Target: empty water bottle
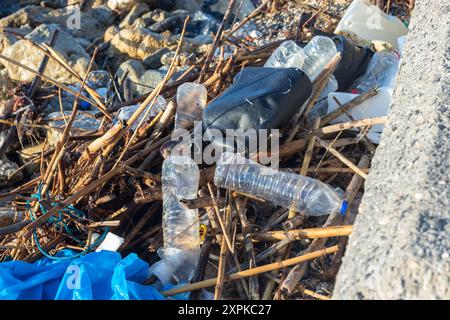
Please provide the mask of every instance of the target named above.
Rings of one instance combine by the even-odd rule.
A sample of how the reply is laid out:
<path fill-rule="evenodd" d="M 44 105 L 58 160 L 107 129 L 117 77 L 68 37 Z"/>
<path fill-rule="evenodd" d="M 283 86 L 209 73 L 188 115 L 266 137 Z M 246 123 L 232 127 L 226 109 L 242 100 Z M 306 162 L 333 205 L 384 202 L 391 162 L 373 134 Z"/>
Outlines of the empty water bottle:
<path fill-rule="evenodd" d="M 345 212 L 347 202 L 343 202 L 339 195 L 328 186 L 320 181 L 301 175 L 285 172 L 278 171 L 260 164 L 236 154 L 228 153 L 224 153 L 218 161 L 214 178 L 214 182 L 217 186 L 256 196 L 272 202 L 277 205 L 298 211 L 304 211 L 307 215 L 316 216 L 331 214 L 337 212 Z"/>
<path fill-rule="evenodd" d="M 375 86 L 380 87 L 386 87 L 394 89 L 396 79 L 399 67 L 400 55 L 397 51 L 384 51 L 375 53 L 368 66 L 366 73 L 355 81 L 353 85 L 353 88 L 360 92 L 366 92 Z"/>
<path fill-rule="evenodd" d="M 197 209 L 188 209 L 181 205 L 179 199 L 195 199 L 197 194 L 199 182 L 199 170 L 197 165 L 189 156 L 170 156 L 163 162 L 162 173 L 163 213 L 163 219 L 162 223 L 163 229 L 164 250 L 161 254 L 162 260 L 152 265 L 149 271 L 159 279 L 163 285 L 173 282 L 174 278 L 178 283 L 190 280 L 196 268 L 200 252 L 199 226 L 198 213 Z"/>
<path fill-rule="evenodd" d="M 302 70 L 306 56 L 301 47 L 297 45 L 293 40 L 289 40 L 284 42 L 276 49 L 274 51 L 265 64 L 264 67 L 279 68 L 298 68 Z"/>
<path fill-rule="evenodd" d="M 179 86 L 177 90 L 176 101 L 177 99 L 177 109 L 175 119 L 175 130 L 185 128 L 192 124 L 195 121 L 200 121 L 202 118 L 202 114 L 203 110 L 206 106 L 207 100 L 207 90 L 202 84 L 194 83 L 187 82 Z"/>
<path fill-rule="evenodd" d="M 303 67 L 303 72 L 304 70 L 313 81 L 316 78 L 324 68 L 333 58 L 336 55 L 337 51 L 335 43 L 329 38 L 322 36 L 317 36 L 313 38 L 303 49 L 306 56 Z"/>

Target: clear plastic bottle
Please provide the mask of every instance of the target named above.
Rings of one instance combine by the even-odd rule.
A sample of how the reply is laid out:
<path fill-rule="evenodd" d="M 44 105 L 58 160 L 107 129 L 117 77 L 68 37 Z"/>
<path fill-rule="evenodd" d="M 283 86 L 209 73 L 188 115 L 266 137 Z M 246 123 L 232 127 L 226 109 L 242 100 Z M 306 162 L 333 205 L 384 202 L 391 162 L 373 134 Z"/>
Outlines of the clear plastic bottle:
<path fill-rule="evenodd" d="M 207 100 L 207 89 L 201 84 L 188 82 L 179 86 L 177 90 L 176 100 L 177 102 L 177 109 L 175 119 L 175 130 L 180 129 L 186 128 L 195 121 L 198 121 L 202 119 L 202 114 L 203 110 L 206 106 Z"/>
<path fill-rule="evenodd" d="M 162 223 L 163 229 L 164 248 L 162 254 L 162 260 L 154 264 L 150 268 L 150 274 L 156 275 L 163 285 L 171 283 L 173 277 L 178 283 L 190 280 L 196 267 L 200 253 L 200 246 L 198 212 L 196 209 L 188 209 L 182 206 L 179 201 L 181 199 L 192 199 L 196 198 L 199 184 L 199 170 L 197 164 L 189 156 L 170 156 L 163 162 L 162 173 L 163 213 L 163 219 Z"/>
<path fill-rule="evenodd" d="M 302 69 L 306 56 L 301 47 L 297 45 L 294 41 L 290 40 L 284 42 L 276 49 L 274 51 L 265 64 L 264 67 L 273 68 L 297 68 Z"/>
<path fill-rule="evenodd" d="M 322 36 L 317 36 L 311 39 L 311 40 L 303 49 L 306 56 L 302 70 L 307 73 L 311 80 L 314 80 L 320 73 L 324 68 L 333 58 L 337 54 L 337 49 L 335 43 L 329 38 Z"/>
<path fill-rule="evenodd" d="M 375 86 L 380 87 L 387 87 L 394 89 L 396 79 L 399 67 L 400 55 L 397 51 L 384 51 L 375 53 L 368 66 L 366 73 L 355 81 L 352 87 L 360 92 L 366 92 Z"/>
<path fill-rule="evenodd" d="M 217 186 L 256 196 L 272 202 L 277 205 L 287 208 L 292 208 L 297 211 L 305 211 L 306 215 L 317 216 L 331 214 L 337 212 L 344 212 L 347 202 L 343 202 L 340 196 L 327 185 L 317 180 L 304 176 L 291 173 L 278 171 L 260 164 L 236 154 L 228 153 L 223 153 L 216 166 L 214 181 Z"/>

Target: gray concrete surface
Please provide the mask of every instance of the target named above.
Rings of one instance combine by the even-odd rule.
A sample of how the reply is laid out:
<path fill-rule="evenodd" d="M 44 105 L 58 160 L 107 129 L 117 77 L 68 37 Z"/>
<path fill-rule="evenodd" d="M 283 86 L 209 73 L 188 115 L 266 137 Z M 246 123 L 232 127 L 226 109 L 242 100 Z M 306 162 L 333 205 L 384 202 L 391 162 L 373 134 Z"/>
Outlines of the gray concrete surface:
<path fill-rule="evenodd" d="M 383 133 L 381 142 L 372 163 L 372 169 L 365 186 L 365 192 L 344 259 L 338 275 L 333 295 L 333 299 L 450 299 L 450 224 L 449 220 L 450 200 L 449 180 L 450 96 L 450 3 L 446 1 L 417 0 L 406 47 L 388 123 Z"/>

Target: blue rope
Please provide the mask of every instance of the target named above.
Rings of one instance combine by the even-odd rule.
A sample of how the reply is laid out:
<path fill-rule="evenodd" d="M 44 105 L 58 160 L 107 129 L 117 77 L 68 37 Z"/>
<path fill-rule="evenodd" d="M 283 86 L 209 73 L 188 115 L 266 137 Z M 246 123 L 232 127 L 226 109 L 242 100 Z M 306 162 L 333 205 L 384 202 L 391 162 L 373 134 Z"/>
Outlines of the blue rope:
<path fill-rule="evenodd" d="M 71 204 L 61 211 L 59 211 L 53 216 L 49 217 L 46 221 L 50 224 L 54 224 L 59 230 L 60 232 L 63 228 L 69 236 L 79 243 L 81 243 L 80 239 L 74 235 L 74 233 L 68 225 L 63 219 L 63 214 L 66 214 L 76 220 L 83 220 L 86 216 L 84 212 L 75 208 Z M 103 242 L 106 236 L 109 231 L 109 227 L 105 227 L 104 232 L 98 237 L 94 243 L 93 243 L 80 253 L 71 256 L 61 257 L 53 256 L 44 250 L 40 244 L 36 228 L 33 230 L 33 234 L 38 250 L 45 256 L 50 259 L 57 260 L 65 260 L 77 258 L 87 253 Z M 38 188 L 38 193 L 31 195 L 32 198 L 36 199 L 43 214 L 47 213 L 46 208 L 41 203 L 42 200 L 41 195 L 42 185 L 40 184 Z M 30 214 L 31 221 L 35 221 L 37 218 L 31 207 L 29 199 L 27 202 L 27 208 Z M 58 203 L 50 201 L 51 206 L 54 207 L 58 206 Z M 51 199 L 49 192 L 47 190 L 46 195 L 47 199 Z"/>

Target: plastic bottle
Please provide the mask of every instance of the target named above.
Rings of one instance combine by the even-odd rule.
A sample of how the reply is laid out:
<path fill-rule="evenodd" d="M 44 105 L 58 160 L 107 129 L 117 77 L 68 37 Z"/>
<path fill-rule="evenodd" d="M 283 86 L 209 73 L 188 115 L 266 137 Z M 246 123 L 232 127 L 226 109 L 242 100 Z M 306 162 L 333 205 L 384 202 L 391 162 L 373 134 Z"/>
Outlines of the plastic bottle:
<path fill-rule="evenodd" d="M 316 36 L 303 48 L 297 45 L 294 41 L 290 40 L 284 42 L 274 51 L 265 64 L 264 67 L 280 68 L 298 68 L 304 71 L 310 77 L 311 81 L 315 79 L 326 65 L 336 55 L 337 51 L 336 46 L 333 41 L 329 38 L 321 36 Z"/>
<path fill-rule="evenodd" d="M 197 165 L 189 156 L 170 156 L 163 162 L 162 173 L 163 213 L 163 219 L 162 223 L 163 229 L 164 248 L 162 254 L 162 260 L 152 265 L 149 271 L 159 279 L 163 285 L 171 283 L 173 277 L 178 283 L 190 280 L 196 268 L 200 252 L 198 210 L 194 209 L 188 209 L 182 206 L 179 201 L 181 199 L 192 199 L 196 198 L 199 182 L 199 170 Z"/>
<path fill-rule="evenodd" d="M 396 51 L 384 51 L 375 53 L 370 62 L 366 72 L 363 76 L 359 77 L 354 83 L 352 87 L 360 92 L 366 92 L 375 86 L 380 87 L 387 87 L 394 89 L 396 79 L 399 67 L 400 58 L 400 54 Z"/>
<path fill-rule="evenodd" d="M 284 42 L 276 49 L 274 51 L 265 64 L 264 67 L 279 68 L 297 68 L 302 69 L 306 56 L 301 47 L 297 45 L 294 41 L 290 40 Z"/>
<path fill-rule="evenodd" d="M 335 31 L 336 34 L 344 34 L 348 33 L 357 35 L 361 39 L 369 41 L 383 41 L 388 43 L 398 50 L 397 38 L 407 34 L 408 30 L 402 22 L 401 20 L 393 16 L 388 15 L 367 0 L 354 0 L 348 8 L 339 23 Z"/>
<path fill-rule="evenodd" d="M 195 121 L 198 121 L 202 119 L 202 114 L 203 110 L 206 106 L 207 100 L 207 91 L 205 87 L 201 84 L 188 82 L 179 86 L 177 90 L 176 101 L 177 99 L 177 109 L 175 119 L 175 130 L 180 129 L 186 128 Z"/>
<path fill-rule="evenodd" d="M 343 202 L 339 195 L 328 186 L 320 181 L 304 176 L 286 172 L 280 172 L 268 167 L 263 166 L 253 161 L 236 154 L 228 153 L 224 153 L 219 160 L 216 167 L 214 182 L 218 187 L 226 188 L 240 192 L 257 196 L 264 199 L 286 208 L 292 208 L 297 211 L 305 211 L 306 215 L 317 216 L 331 214 L 337 212 L 345 212 L 347 204 Z"/>
<path fill-rule="evenodd" d="M 302 70 L 306 72 L 309 76 L 311 80 L 314 80 L 320 73 L 324 68 L 333 58 L 337 54 L 337 49 L 335 43 L 329 38 L 322 36 L 317 36 L 313 38 L 303 49 L 306 56 Z"/>

